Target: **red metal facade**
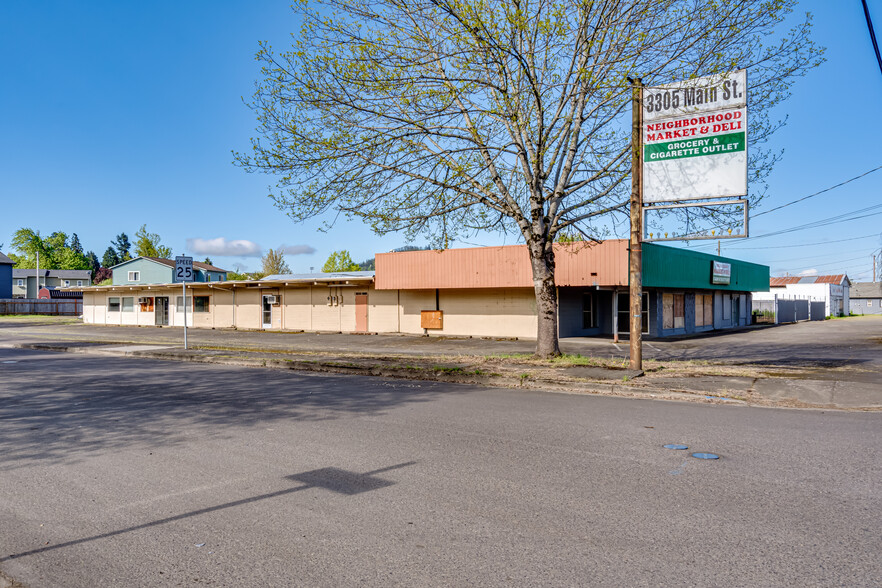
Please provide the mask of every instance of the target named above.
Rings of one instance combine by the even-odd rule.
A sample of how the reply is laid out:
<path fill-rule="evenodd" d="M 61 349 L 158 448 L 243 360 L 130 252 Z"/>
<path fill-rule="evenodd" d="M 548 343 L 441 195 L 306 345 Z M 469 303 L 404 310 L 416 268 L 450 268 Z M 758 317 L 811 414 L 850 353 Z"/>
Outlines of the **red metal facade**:
<path fill-rule="evenodd" d="M 528 253 L 525 245 L 429 251 L 394 252 L 376 255 L 376 288 L 381 290 L 402 289 L 507 288 L 533 288 L 533 282 Z M 626 240 L 608 240 L 601 243 L 578 243 L 555 244 L 556 282 L 558 286 L 622 286 L 628 284 L 628 245 Z"/>

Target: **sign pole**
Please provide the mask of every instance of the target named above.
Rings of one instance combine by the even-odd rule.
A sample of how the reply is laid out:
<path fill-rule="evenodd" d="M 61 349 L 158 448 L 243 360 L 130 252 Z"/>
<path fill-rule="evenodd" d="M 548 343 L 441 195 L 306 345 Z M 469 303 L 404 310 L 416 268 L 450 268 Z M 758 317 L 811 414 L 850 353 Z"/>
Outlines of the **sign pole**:
<path fill-rule="evenodd" d="M 193 262 L 192 257 L 184 256 L 177 256 L 175 259 L 174 281 L 180 281 L 182 284 L 182 298 L 184 326 L 184 350 L 188 349 L 187 332 L 187 312 L 186 289 L 186 282 L 194 280 L 193 269 Z"/>
<path fill-rule="evenodd" d="M 629 314 L 630 332 L 630 370 L 642 370 L 642 225 L 642 185 L 643 141 L 642 137 L 643 117 L 643 82 L 639 78 L 631 82 L 632 92 L 632 187 L 630 203 L 629 287 L 630 293 L 630 310 Z"/>
<path fill-rule="evenodd" d="M 186 290 L 186 282 L 182 282 L 182 294 L 184 315 L 184 349 L 187 350 L 188 348 L 187 333 L 187 313 Z"/>

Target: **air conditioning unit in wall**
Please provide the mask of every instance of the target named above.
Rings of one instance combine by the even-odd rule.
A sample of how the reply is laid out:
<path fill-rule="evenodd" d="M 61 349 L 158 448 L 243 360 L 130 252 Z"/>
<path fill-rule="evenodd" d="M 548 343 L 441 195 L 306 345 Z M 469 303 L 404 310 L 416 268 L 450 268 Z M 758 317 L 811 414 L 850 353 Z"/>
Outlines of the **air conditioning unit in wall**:
<path fill-rule="evenodd" d="M 266 296 L 265 297 L 266 303 L 273 305 L 277 303 L 277 299 L 275 295 L 268 295 Z"/>

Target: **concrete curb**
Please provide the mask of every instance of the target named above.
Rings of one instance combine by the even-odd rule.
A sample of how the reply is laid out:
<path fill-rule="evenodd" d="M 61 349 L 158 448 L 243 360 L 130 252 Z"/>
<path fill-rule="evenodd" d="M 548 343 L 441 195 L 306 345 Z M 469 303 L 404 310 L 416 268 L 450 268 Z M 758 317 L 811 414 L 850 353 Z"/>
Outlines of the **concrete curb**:
<path fill-rule="evenodd" d="M 636 381 L 628 383 L 525 377 L 502 374 L 479 374 L 421 368 L 408 369 L 399 366 L 365 365 L 369 360 L 354 358 L 350 361 L 340 358 L 299 359 L 290 357 L 250 357 L 244 354 L 258 354 L 252 351 L 223 351 L 223 356 L 216 351 L 194 350 L 187 351 L 168 346 L 96 343 L 22 343 L 11 346 L 15 348 L 106 356 L 147 358 L 159 360 L 310 372 L 358 375 L 422 381 L 432 381 L 514 389 L 539 390 L 570 394 L 584 394 L 634 398 L 684 401 L 739 406 L 876 411 L 882 410 L 882 405 L 844 405 L 822 401 L 827 395 L 812 394 L 813 402 L 780 393 L 761 396 L 753 393 L 755 386 L 751 387 L 746 400 L 682 386 L 661 388 Z M 779 389 L 797 388 L 806 382 L 779 378 L 774 379 Z M 835 382 L 813 382 L 817 385 L 829 385 L 831 400 Z"/>
<path fill-rule="evenodd" d="M 367 366 L 351 362 L 328 360 L 310 360 L 283 358 L 258 358 L 239 355 L 208 355 L 197 350 L 188 351 L 152 346 L 109 345 L 103 344 L 92 345 L 53 343 L 23 343 L 14 345 L 15 348 L 105 356 L 132 357 L 194 363 L 225 365 L 242 367 L 280 369 L 296 371 L 374 376 L 401 379 L 465 384 L 514 389 L 539 390 L 570 394 L 585 394 L 635 398 L 687 401 L 740 406 L 749 406 L 748 402 L 736 399 L 709 395 L 705 392 L 659 388 L 648 386 L 633 386 L 613 383 L 514 377 L 500 374 L 475 376 L 423 369 L 416 370 L 379 366 Z"/>

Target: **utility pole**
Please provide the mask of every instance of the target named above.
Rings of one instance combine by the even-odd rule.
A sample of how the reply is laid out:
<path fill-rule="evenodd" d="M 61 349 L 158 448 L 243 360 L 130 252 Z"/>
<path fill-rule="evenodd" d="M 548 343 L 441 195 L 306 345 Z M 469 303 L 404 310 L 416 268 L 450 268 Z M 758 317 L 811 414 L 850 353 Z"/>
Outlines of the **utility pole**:
<path fill-rule="evenodd" d="M 630 310 L 629 314 L 630 334 L 630 369 L 635 370 L 642 370 L 642 162 L 643 158 L 642 123 L 643 119 L 642 106 L 643 84 L 640 78 L 631 81 L 632 95 L 632 187 L 630 203 L 630 225 L 629 270 Z"/>

